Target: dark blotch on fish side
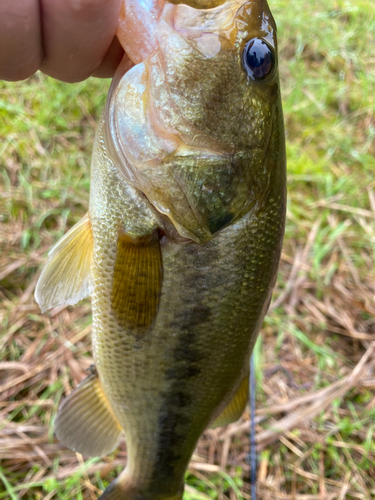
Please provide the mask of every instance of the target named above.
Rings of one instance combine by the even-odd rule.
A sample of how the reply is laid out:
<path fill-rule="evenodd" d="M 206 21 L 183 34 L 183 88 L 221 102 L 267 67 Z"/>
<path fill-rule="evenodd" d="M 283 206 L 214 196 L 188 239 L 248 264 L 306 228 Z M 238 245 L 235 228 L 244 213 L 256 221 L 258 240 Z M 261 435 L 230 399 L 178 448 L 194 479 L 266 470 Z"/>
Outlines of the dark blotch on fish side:
<path fill-rule="evenodd" d="M 163 411 L 159 418 L 159 426 L 160 432 L 158 446 L 159 454 L 157 462 L 157 481 L 163 474 L 166 480 L 173 472 L 173 468 L 178 462 L 181 457 L 181 451 L 186 433 L 186 429 L 189 425 L 190 419 L 186 411 L 188 407 L 192 405 L 191 385 L 190 380 L 200 374 L 201 370 L 199 364 L 203 358 L 196 347 L 197 343 L 195 328 L 202 323 L 208 321 L 210 316 L 210 308 L 200 305 L 196 305 L 187 309 L 181 323 L 181 316 L 179 319 L 180 331 L 184 332 L 173 352 L 175 362 L 173 368 L 169 368 L 166 372 L 166 378 L 172 382 L 168 393 L 164 395 Z"/>
<path fill-rule="evenodd" d="M 197 266 L 195 272 L 190 275 L 186 276 L 185 284 L 186 290 L 194 290 L 194 294 L 187 298 L 182 313 L 176 314 L 175 318 L 169 325 L 170 329 L 180 331 L 179 340 L 173 351 L 173 367 L 166 370 L 165 376 L 171 383 L 168 393 L 164 394 L 163 410 L 159 418 L 158 456 L 154 473 L 154 480 L 161 483 L 168 480 L 179 465 L 186 436 L 186 430 L 189 426 L 192 413 L 194 411 L 192 407 L 193 401 L 191 390 L 194 385 L 190 381 L 201 373 L 202 356 L 197 347 L 198 343 L 197 330 L 203 323 L 210 323 L 211 309 L 202 303 L 204 294 L 207 287 L 206 278 L 203 268 L 212 262 L 214 251 L 209 256 L 205 253 L 200 253 L 195 245 L 191 245 L 191 253 L 197 252 Z"/>

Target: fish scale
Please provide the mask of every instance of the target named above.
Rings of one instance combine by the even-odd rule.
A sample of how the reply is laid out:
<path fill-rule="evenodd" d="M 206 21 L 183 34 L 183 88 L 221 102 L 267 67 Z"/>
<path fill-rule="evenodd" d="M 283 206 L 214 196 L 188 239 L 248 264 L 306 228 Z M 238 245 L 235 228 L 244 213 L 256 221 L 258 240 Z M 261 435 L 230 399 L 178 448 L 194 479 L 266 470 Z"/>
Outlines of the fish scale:
<path fill-rule="evenodd" d="M 86 380 L 62 403 L 55 424 L 56 436 L 67 446 L 89 456 L 105 455 L 115 449 L 124 433 L 127 447 L 127 467 L 102 495 L 101 500 L 179 500 L 183 493 L 185 471 L 201 433 L 209 426 L 225 425 L 239 418 L 247 401 L 249 359 L 268 306 L 280 257 L 285 219 L 286 194 L 284 129 L 278 76 L 276 28 L 266 0 L 228 0 L 206 10 L 154 0 L 124 0 L 117 34 L 132 63 L 123 63 L 118 70 L 97 132 L 92 159 L 89 214 L 54 247 L 37 286 L 36 297 L 43 309 L 73 302 L 91 293 L 93 314 L 93 352 L 95 364 Z M 252 55 L 249 60 L 258 64 L 255 78 L 246 54 L 251 38 L 273 63 L 264 65 Z M 134 38 L 135 28 L 141 19 L 143 32 Z M 194 7 L 203 0 L 191 0 Z"/>

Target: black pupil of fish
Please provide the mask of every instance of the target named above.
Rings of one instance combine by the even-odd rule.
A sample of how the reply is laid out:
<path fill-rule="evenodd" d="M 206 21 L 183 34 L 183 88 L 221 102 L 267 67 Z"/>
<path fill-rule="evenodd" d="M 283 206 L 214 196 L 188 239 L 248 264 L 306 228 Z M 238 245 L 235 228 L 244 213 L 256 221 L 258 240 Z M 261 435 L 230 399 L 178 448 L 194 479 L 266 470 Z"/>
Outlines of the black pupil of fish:
<path fill-rule="evenodd" d="M 256 38 L 249 41 L 246 45 L 244 51 L 244 64 L 249 76 L 257 80 L 263 79 L 271 72 L 273 65 L 273 55 L 271 50 L 267 43 L 260 39 Z"/>

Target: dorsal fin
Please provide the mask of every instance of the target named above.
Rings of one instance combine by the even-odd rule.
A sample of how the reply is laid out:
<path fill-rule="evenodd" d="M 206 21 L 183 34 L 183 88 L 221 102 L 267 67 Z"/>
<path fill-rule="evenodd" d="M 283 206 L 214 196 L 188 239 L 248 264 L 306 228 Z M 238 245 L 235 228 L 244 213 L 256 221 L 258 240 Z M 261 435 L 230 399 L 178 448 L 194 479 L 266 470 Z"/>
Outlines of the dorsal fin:
<path fill-rule="evenodd" d="M 51 250 L 36 287 L 35 298 L 43 312 L 48 309 L 64 305 L 74 305 L 80 300 L 91 294 L 91 278 L 90 274 L 93 248 L 93 243 L 90 219 L 87 213 L 82 219 L 65 234 Z"/>

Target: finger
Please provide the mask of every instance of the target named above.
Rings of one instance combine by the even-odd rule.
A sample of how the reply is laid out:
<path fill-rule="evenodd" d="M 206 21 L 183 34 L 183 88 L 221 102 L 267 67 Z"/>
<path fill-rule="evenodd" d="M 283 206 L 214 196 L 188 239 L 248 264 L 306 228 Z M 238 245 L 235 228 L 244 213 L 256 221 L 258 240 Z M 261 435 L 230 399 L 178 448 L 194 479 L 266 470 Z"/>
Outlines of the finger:
<path fill-rule="evenodd" d="M 1 22 L 0 37 L 0 79 L 8 80 L 12 81 L 24 79 L 35 73 L 42 61 L 41 29 L 40 24 L 38 0 L 0 0 L 0 18 Z"/>
<path fill-rule="evenodd" d="M 108 78 L 113 76 L 124 55 L 124 51 L 117 37 L 115 37 L 112 42 L 102 62 L 98 68 L 93 72 L 92 76 L 103 78 Z"/>
<path fill-rule="evenodd" d="M 121 0 L 41 0 L 43 34 L 44 60 L 41 68 L 43 72 L 55 78 L 68 82 L 75 82 L 83 80 L 89 76 L 99 67 L 109 48 L 114 37 L 119 15 Z"/>

